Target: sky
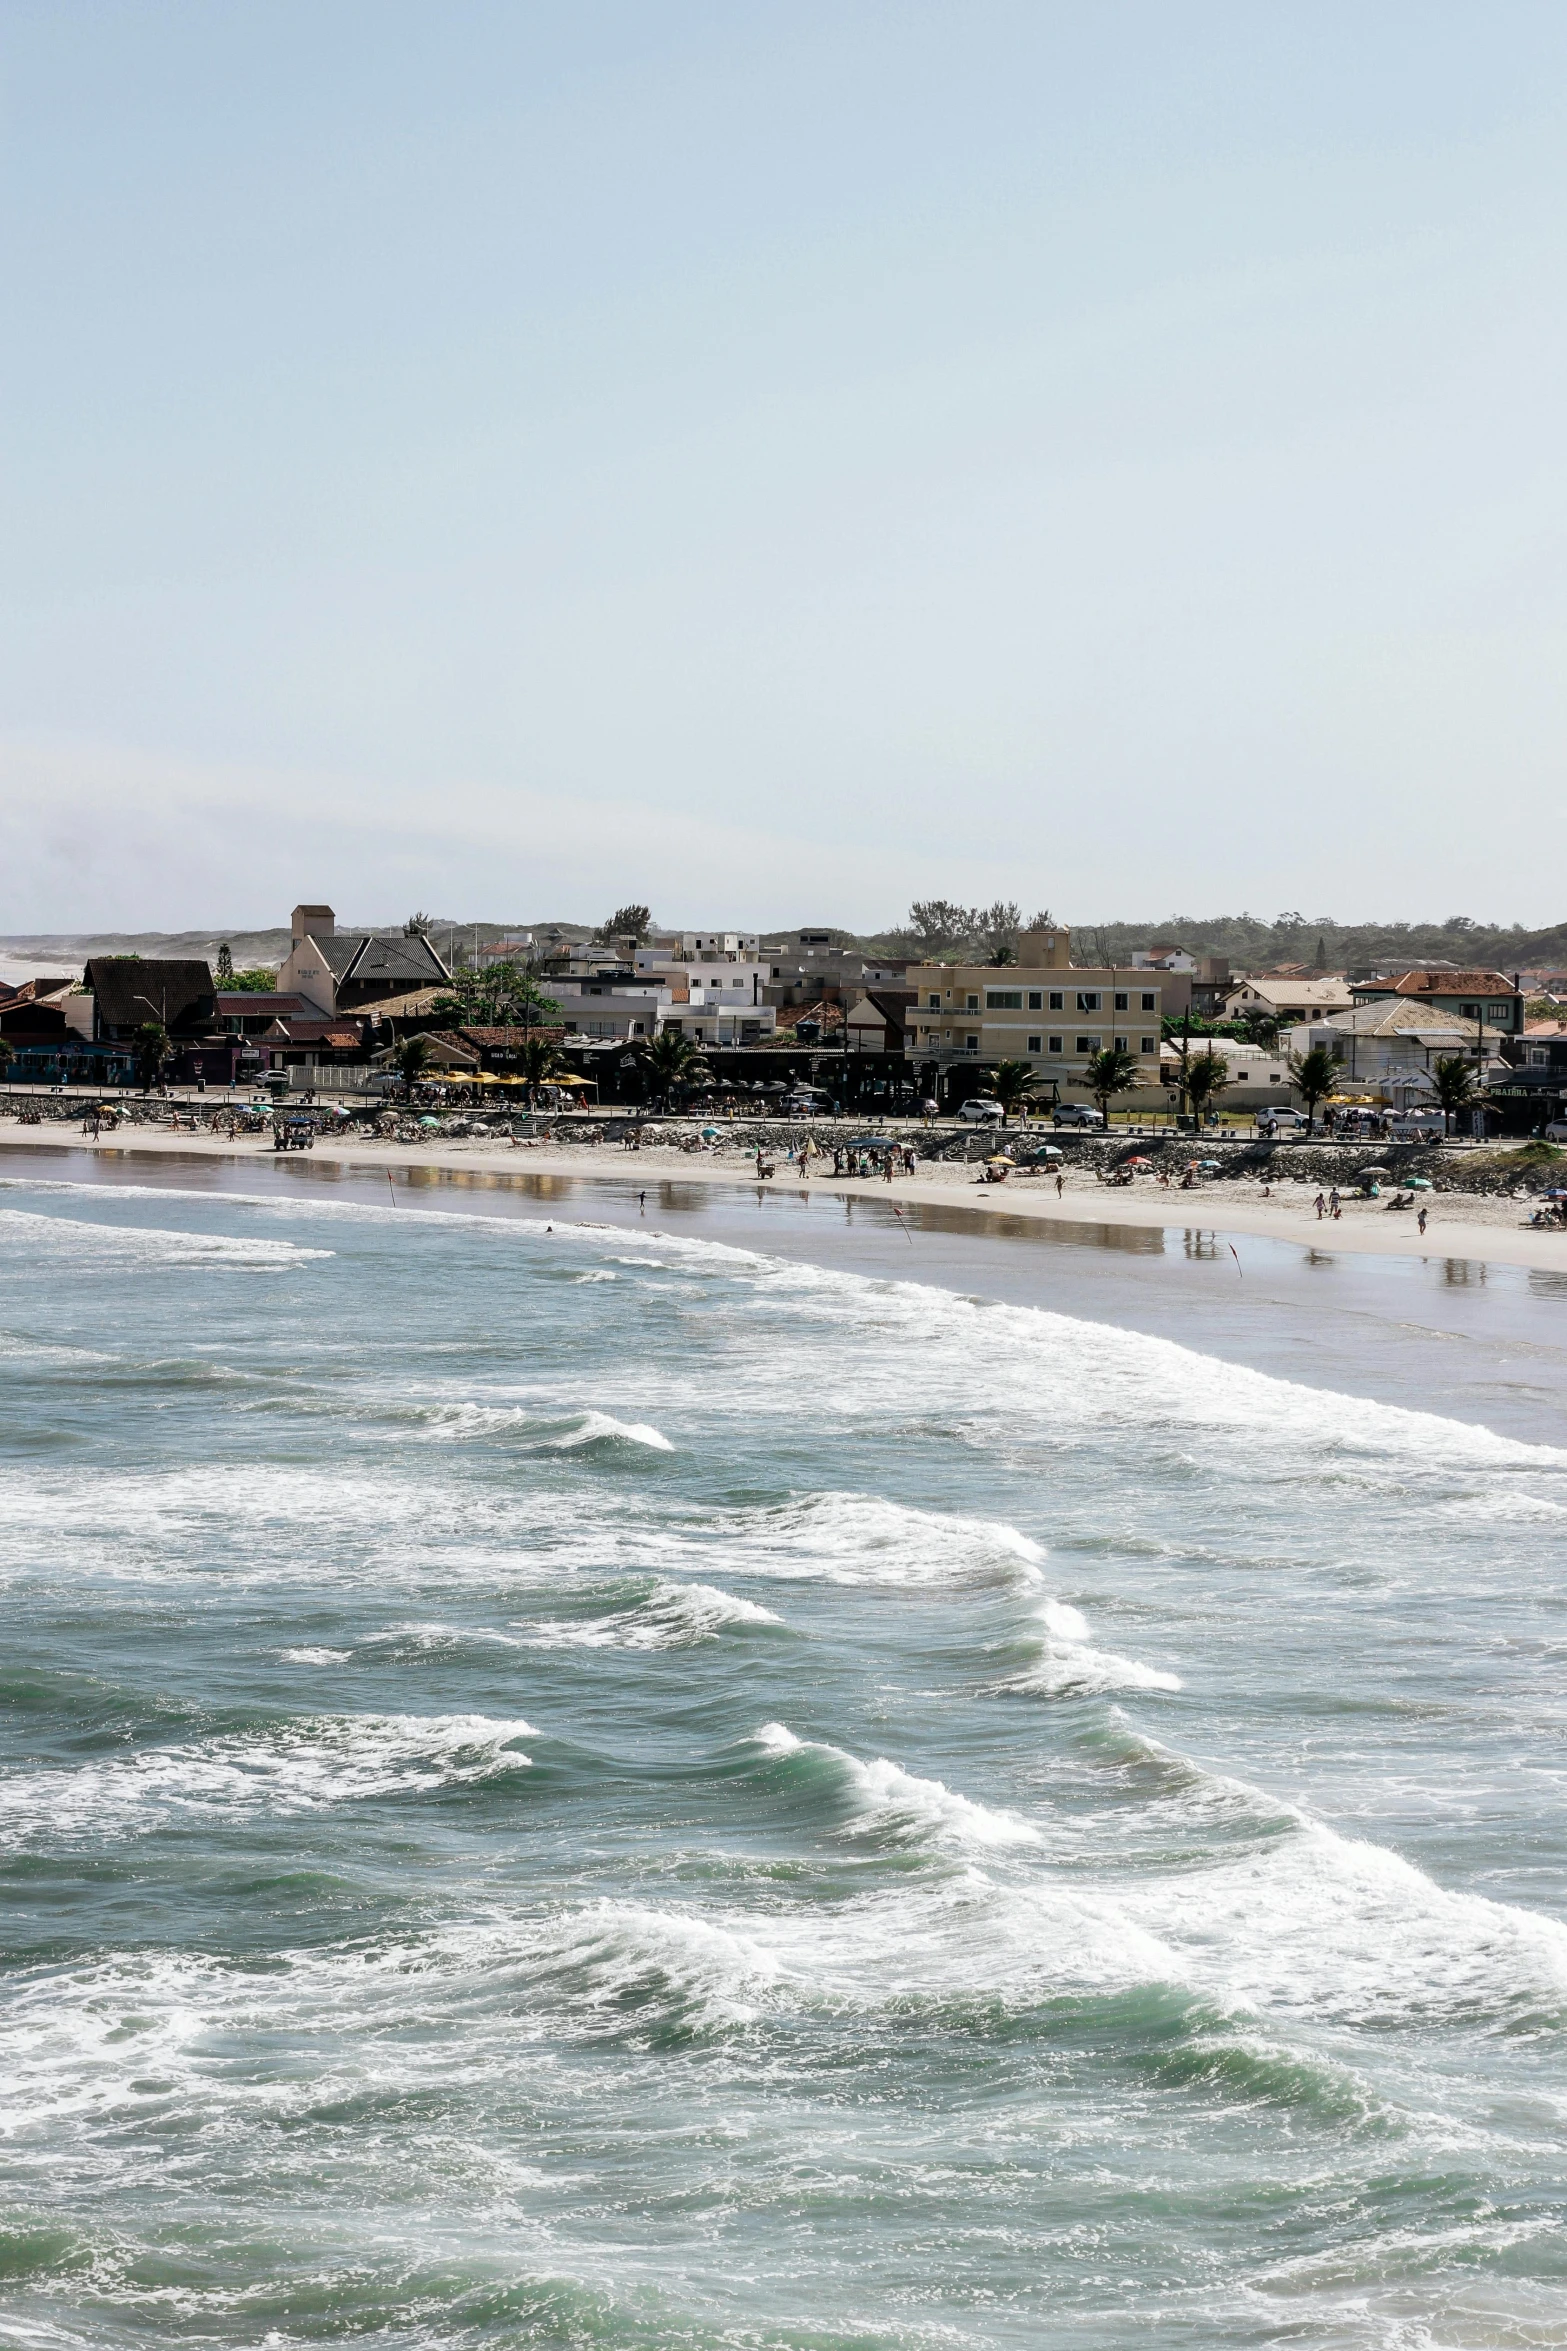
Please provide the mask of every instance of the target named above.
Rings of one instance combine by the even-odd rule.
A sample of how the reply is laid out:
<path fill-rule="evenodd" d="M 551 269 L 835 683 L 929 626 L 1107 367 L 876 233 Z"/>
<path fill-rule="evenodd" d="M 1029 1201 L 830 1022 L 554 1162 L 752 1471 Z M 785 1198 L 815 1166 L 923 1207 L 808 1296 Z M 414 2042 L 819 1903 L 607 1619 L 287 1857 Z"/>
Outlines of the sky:
<path fill-rule="evenodd" d="M 362 917 L 591 918 L 638 899 L 666 923 L 886 927 L 917 897 L 1013 898 L 1069 921 L 1292 909 L 1346 919 L 1560 920 L 1567 774 L 1567 12 L 1558 5 L 893 3 L 406 0 L 4 0 L 0 35 L 0 931 L 262 925 L 323 899 Z"/>

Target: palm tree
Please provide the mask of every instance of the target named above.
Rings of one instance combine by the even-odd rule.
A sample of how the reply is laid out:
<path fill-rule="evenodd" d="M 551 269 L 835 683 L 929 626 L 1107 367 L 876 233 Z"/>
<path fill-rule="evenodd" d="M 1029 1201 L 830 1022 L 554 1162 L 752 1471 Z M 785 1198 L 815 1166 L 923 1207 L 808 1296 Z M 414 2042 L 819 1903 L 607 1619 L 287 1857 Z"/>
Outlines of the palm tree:
<path fill-rule="evenodd" d="M 432 1057 L 432 1049 L 427 1036 L 413 1035 L 403 1039 L 396 1048 L 394 1058 L 405 1087 L 409 1093 L 430 1068 Z"/>
<path fill-rule="evenodd" d="M 1085 1066 L 1084 1080 L 1107 1124 L 1110 1100 L 1115 1095 L 1132 1090 L 1142 1083 L 1141 1064 L 1126 1046 L 1110 1045 L 1093 1054 Z"/>
<path fill-rule="evenodd" d="M 1444 1133 L 1451 1132 L 1450 1122 L 1452 1115 L 1470 1107 L 1475 1099 L 1474 1071 L 1470 1062 L 1461 1054 L 1438 1058 L 1431 1066 L 1431 1084 L 1436 1100 L 1444 1115 Z"/>
<path fill-rule="evenodd" d="M 162 1023 L 155 1020 L 140 1025 L 136 1033 L 138 1069 L 143 1093 L 151 1093 L 171 1055 L 172 1050 L 167 1032 Z"/>
<path fill-rule="evenodd" d="M 526 1039 L 518 1056 L 521 1073 L 526 1082 L 529 1112 L 534 1109 L 536 1088 L 562 1072 L 566 1066 L 554 1043 L 546 1037 Z"/>
<path fill-rule="evenodd" d="M 643 1063 L 660 1099 L 666 1102 L 675 1085 L 689 1085 L 699 1082 L 709 1075 L 699 1044 L 678 1029 L 667 1027 L 642 1044 L 640 1050 Z"/>
<path fill-rule="evenodd" d="M 14 1056 L 13 1048 L 8 1040 L 0 1035 L 0 1081 L 5 1080 Z"/>
<path fill-rule="evenodd" d="M 1338 1080 L 1341 1063 L 1338 1054 L 1328 1045 L 1316 1045 L 1303 1054 L 1291 1053 L 1288 1066 L 1292 1083 L 1306 1105 L 1308 1120 L 1308 1135 L 1312 1130 L 1316 1106 L 1332 1092 Z"/>
<path fill-rule="evenodd" d="M 1002 1125 L 1006 1126 L 1013 1111 L 1022 1107 L 1037 1085 L 1039 1075 L 1027 1061 L 1003 1060 L 995 1066 L 991 1076 L 991 1090 L 1002 1108 Z"/>
<path fill-rule="evenodd" d="M 1182 1063 L 1182 1088 L 1189 1102 L 1194 1121 L 1200 1123 L 1205 1111 L 1231 1084 L 1229 1061 L 1225 1056 L 1214 1053 L 1211 1044 L 1202 1055 L 1184 1055 Z"/>

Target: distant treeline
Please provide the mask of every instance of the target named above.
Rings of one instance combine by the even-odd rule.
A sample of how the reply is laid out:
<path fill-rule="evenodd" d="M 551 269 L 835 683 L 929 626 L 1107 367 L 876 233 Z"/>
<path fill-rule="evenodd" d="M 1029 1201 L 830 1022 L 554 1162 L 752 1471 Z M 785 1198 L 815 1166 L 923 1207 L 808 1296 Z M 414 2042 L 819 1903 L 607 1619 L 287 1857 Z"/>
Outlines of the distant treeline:
<path fill-rule="evenodd" d="M 1289 963 L 1355 970 L 1448 963 L 1506 970 L 1567 966 L 1567 922 L 1543 929 L 1483 924 L 1462 916 L 1440 922 L 1341 924 L 1330 918 L 1285 914 L 1271 922 L 1248 914 L 1202 918 L 1176 914 L 1145 922 L 1071 923 L 1074 951 L 1078 960 L 1107 966 L 1127 959 L 1133 951 L 1155 942 L 1179 944 L 1195 954 L 1225 957 L 1238 968 L 1262 969 Z M 864 946 L 890 953 L 903 950 L 911 935 L 904 926 L 864 939 Z"/>

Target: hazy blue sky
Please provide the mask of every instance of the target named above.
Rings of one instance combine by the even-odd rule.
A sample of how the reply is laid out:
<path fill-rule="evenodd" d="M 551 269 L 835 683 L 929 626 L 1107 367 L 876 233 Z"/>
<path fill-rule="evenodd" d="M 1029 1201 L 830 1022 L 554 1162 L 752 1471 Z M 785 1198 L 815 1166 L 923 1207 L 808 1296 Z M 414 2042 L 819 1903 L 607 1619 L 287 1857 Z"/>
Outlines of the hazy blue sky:
<path fill-rule="evenodd" d="M 635 895 L 668 918 L 885 924 L 916 895 L 1015 896 L 1074 920 L 1190 908 L 1555 920 L 1564 906 L 1567 319 L 1567 10 L 1561 6 L 876 4 L 584 5 L 5 2 L 0 928 L 277 920 L 301 896 L 362 914 L 594 914 Z"/>

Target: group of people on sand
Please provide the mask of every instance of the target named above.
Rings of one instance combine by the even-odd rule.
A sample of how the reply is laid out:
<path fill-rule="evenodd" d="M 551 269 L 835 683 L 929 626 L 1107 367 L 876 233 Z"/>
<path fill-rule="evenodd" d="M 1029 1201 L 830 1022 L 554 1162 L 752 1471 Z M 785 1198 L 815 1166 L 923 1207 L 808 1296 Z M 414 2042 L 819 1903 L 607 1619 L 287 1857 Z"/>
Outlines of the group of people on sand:
<path fill-rule="evenodd" d="M 1326 1195 L 1319 1189 L 1313 1203 L 1318 1221 L 1339 1221 L 1343 1211 L 1342 1199 L 1336 1183 Z M 1415 1194 L 1401 1192 L 1385 1205 L 1390 1209 L 1409 1209 L 1415 1206 Z M 1423 1201 L 1418 1205 L 1417 1222 L 1419 1232 L 1422 1236 L 1426 1233 L 1429 1210 Z M 1373 1186 L 1372 1197 L 1379 1196 Z"/>

